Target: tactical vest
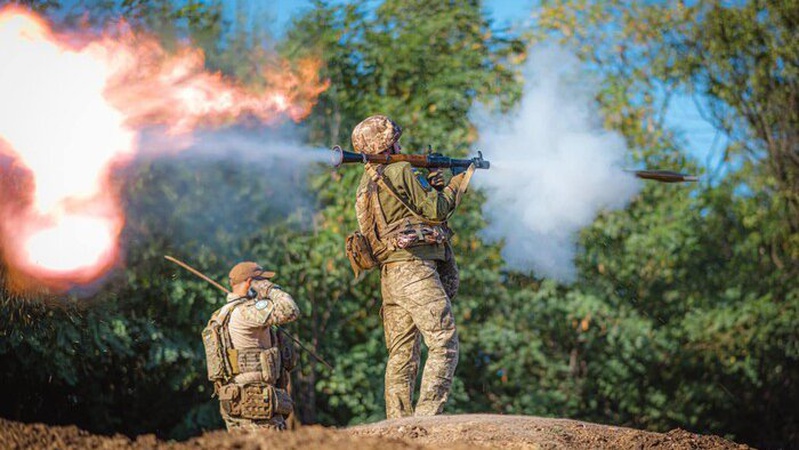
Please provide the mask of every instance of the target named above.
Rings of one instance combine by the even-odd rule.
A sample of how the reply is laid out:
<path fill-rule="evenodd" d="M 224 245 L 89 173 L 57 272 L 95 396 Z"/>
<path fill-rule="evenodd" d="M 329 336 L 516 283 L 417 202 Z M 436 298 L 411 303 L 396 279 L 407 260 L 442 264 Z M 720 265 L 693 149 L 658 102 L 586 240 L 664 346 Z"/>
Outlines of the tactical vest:
<path fill-rule="evenodd" d="M 382 175 L 386 166 L 381 165 L 376 168 L 366 165 L 366 170 L 370 177 L 369 181 L 356 194 L 356 209 L 359 228 L 371 247 L 372 253 L 378 263 L 384 262 L 393 251 L 421 245 L 429 245 L 445 243 L 451 236 L 452 232 L 446 225 L 446 221 L 435 221 L 424 218 L 420 211 L 399 193 L 395 187 Z M 388 223 L 378 197 L 381 188 L 395 198 L 410 212 L 411 216 Z"/>
<path fill-rule="evenodd" d="M 290 396 L 286 391 L 275 387 L 284 371 L 288 372 L 297 364 L 291 342 L 278 336 L 274 329 L 270 328 L 272 347 L 267 349 L 259 348 L 237 349 L 233 347 L 229 329 L 230 317 L 234 309 L 250 299 L 242 298 L 227 304 L 213 313 L 202 334 L 206 357 L 208 379 L 214 383 L 214 391 L 218 396 L 223 408 L 232 416 L 238 416 L 250 419 L 268 419 L 277 414 L 289 415 L 293 406 Z M 236 376 L 245 373 L 259 373 L 261 382 L 252 384 L 242 385 L 233 382 Z"/>

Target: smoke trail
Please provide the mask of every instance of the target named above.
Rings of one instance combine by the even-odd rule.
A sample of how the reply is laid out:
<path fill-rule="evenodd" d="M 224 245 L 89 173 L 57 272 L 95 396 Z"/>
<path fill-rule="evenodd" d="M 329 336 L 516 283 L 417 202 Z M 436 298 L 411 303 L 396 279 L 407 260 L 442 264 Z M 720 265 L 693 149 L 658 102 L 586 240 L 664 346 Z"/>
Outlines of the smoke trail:
<path fill-rule="evenodd" d="M 188 250 L 197 244 L 223 256 L 229 243 L 222 235 L 243 237 L 252 236 L 270 224 L 283 221 L 288 217 L 303 218 L 313 213 L 315 197 L 307 185 L 309 171 L 329 161 L 330 151 L 299 144 L 298 128 L 287 124 L 279 128 L 250 128 L 238 126 L 216 131 L 206 130 L 187 135 L 172 135 L 161 130 L 150 130 L 142 135 L 137 146 L 140 150 L 136 163 L 131 166 L 125 185 L 138 185 L 135 179 L 144 176 L 154 180 L 152 190 L 146 187 L 130 196 L 125 206 L 133 229 L 138 223 L 156 218 L 169 230 L 168 236 L 172 244 Z M 303 226 L 303 221 L 293 220 L 294 226 Z M 140 166 L 145 170 L 141 176 L 136 173 Z M 162 195 L 163 190 L 171 195 Z"/>
<path fill-rule="evenodd" d="M 295 166 L 307 168 L 313 163 L 330 161 L 329 149 L 316 148 L 299 143 L 299 133 L 296 128 L 290 125 L 279 127 L 251 129 L 244 127 L 231 127 L 226 129 L 213 131 L 209 130 L 195 132 L 187 135 L 164 133 L 159 130 L 151 130 L 141 134 L 139 146 L 140 150 L 138 156 L 143 159 L 154 159 L 162 157 L 169 157 L 177 159 L 235 160 L 242 164 L 254 164 L 266 169 L 270 169 L 283 162 L 289 162 Z"/>
<path fill-rule="evenodd" d="M 597 87 L 579 73 L 579 62 L 574 56 L 557 47 L 546 47 L 532 50 L 524 74 L 526 85 L 522 100 L 517 110 L 508 116 L 488 118 L 479 110 L 476 114 L 481 138 L 479 144 L 493 164 L 490 173 L 475 177 L 476 185 L 485 189 L 489 195 L 482 211 L 490 223 L 482 234 L 490 241 L 504 241 L 503 257 L 510 268 L 569 282 L 575 280 L 576 272 L 573 260 L 577 250 L 576 238 L 580 229 L 590 224 L 600 210 L 623 208 L 640 188 L 639 182 L 621 170 L 627 152 L 623 136 L 603 129 L 594 99 Z"/>

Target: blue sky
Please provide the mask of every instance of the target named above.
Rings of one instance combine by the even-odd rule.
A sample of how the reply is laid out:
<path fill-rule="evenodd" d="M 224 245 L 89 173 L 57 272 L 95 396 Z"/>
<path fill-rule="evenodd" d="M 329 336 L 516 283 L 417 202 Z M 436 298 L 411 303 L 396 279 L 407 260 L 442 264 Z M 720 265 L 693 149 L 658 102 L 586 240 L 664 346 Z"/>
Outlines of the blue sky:
<path fill-rule="evenodd" d="M 486 0 L 483 7 L 498 24 L 512 24 L 529 17 L 534 5 L 539 2 L 536 0 Z M 228 0 L 228 3 L 233 4 L 237 1 L 257 5 L 272 12 L 278 24 L 284 24 L 289 20 L 291 16 L 305 9 L 309 8 L 311 4 L 311 0 L 269 0 L 265 1 L 253 0 Z"/>

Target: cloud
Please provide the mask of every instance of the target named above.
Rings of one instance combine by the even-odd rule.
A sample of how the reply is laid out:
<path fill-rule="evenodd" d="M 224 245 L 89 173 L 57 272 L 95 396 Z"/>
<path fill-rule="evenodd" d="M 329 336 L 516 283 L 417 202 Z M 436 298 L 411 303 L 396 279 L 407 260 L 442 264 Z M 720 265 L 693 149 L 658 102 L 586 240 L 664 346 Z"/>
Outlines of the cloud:
<path fill-rule="evenodd" d="M 591 224 L 600 210 L 624 208 L 640 188 L 640 184 L 632 175 L 621 171 L 628 153 L 623 136 L 618 133 L 603 129 L 595 100 L 598 85 L 581 73 L 578 59 L 559 47 L 545 46 L 532 50 L 523 72 L 525 84 L 523 97 L 515 112 L 497 117 L 488 117 L 482 108 L 474 111 L 480 135 L 479 146 L 493 165 L 490 171 L 475 178 L 475 184 L 488 192 L 488 199 L 482 210 L 490 225 L 481 233 L 488 241 L 504 241 L 502 254 L 509 268 L 567 282 L 575 280 L 576 270 L 573 262 L 577 249 L 577 236 L 581 228 Z"/>

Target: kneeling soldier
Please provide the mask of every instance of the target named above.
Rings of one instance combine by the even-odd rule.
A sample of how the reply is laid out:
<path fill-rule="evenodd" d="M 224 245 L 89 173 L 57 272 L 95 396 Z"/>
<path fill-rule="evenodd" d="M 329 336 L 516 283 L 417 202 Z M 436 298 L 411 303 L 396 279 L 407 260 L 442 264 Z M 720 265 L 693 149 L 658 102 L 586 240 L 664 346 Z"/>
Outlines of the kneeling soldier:
<path fill-rule="evenodd" d="M 273 326 L 293 321 L 299 317 L 299 311 L 292 297 L 267 279 L 275 273 L 266 271 L 255 262 L 240 262 L 230 271 L 229 278 L 232 291 L 227 298 L 227 303 L 213 314 L 203 333 L 209 379 L 214 382 L 214 388 L 220 402 L 220 410 L 228 430 L 268 428 L 282 430 L 286 428 L 286 417 L 292 412 L 293 403 L 287 389 L 289 372 L 296 362 L 291 341 L 278 334 Z"/>

